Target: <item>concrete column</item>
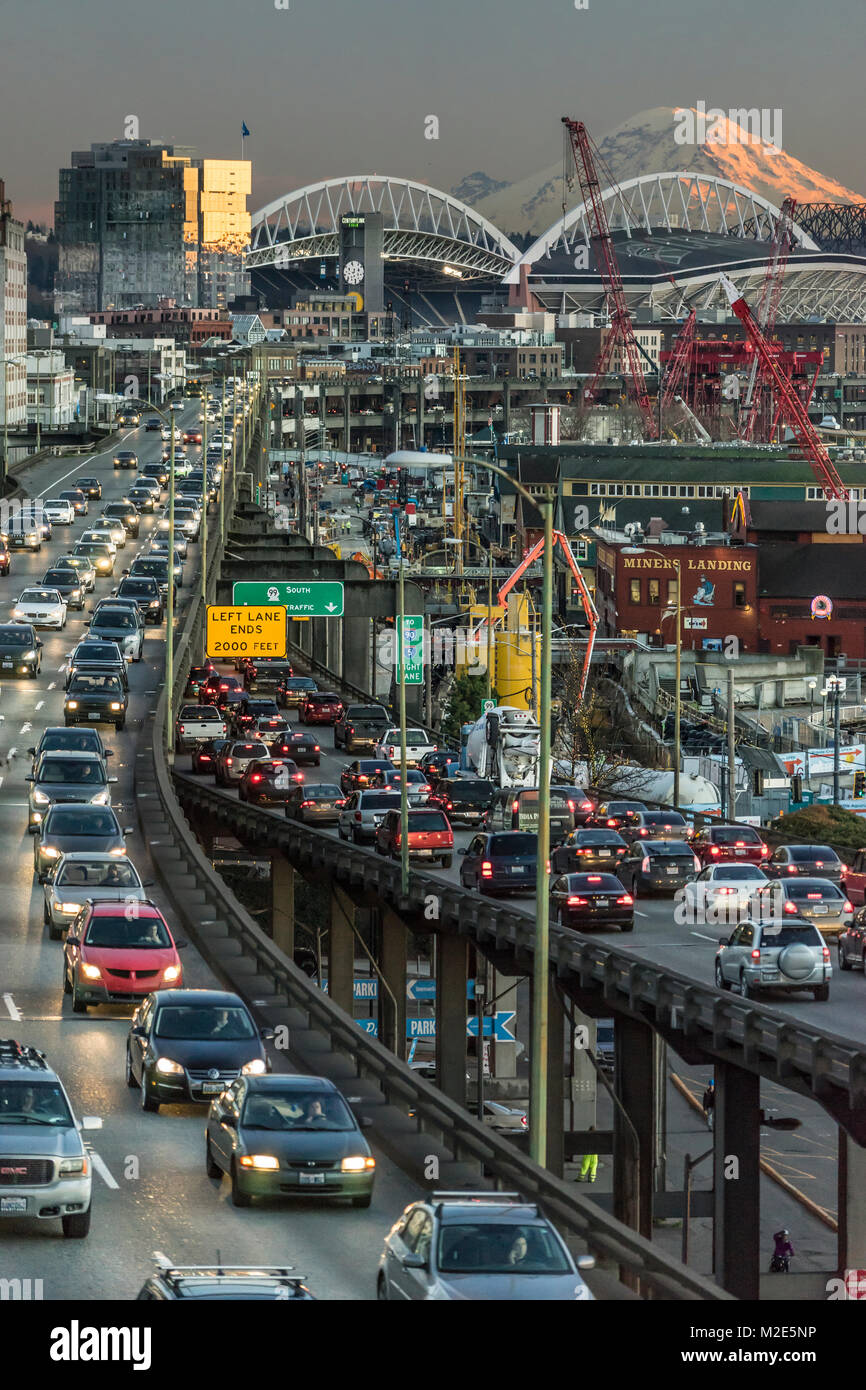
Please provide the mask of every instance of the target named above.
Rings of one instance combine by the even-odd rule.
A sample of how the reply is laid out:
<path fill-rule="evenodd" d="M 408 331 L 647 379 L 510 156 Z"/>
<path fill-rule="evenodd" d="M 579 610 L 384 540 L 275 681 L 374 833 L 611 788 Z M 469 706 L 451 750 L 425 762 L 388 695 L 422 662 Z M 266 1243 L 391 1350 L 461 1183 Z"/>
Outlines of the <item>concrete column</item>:
<path fill-rule="evenodd" d="M 718 1283 L 736 1298 L 751 1301 L 759 1298 L 760 1255 L 756 1234 L 760 1228 L 760 1078 L 730 1063 L 717 1063 L 715 1069 L 714 1142 L 714 1272 Z"/>
<path fill-rule="evenodd" d="M 351 899 L 336 885 L 332 885 L 330 907 L 330 929 L 328 945 L 328 991 L 330 999 L 342 1008 L 351 1016 L 353 1012 L 353 995 L 355 940 L 352 926 L 355 920 L 355 906 Z"/>
<path fill-rule="evenodd" d="M 617 1106 L 614 1113 L 614 1215 L 648 1239 L 652 1238 L 653 1184 L 657 1106 L 655 1097 L 657 1036 L 648 1025 L 639 1020 L 618 1017 L 615 1026 L 615 1072 L 616 1092 L 632 1129 Z"/>
<path fill-rule="evenodd" d="M 465 939 L 440 932 L 436 938 L 435 967 L 436 971 L 436 1065 L 438 1084 L 443 1093 L 462 1105 L 466 1099 L 467 944 Z"/>
<path fill-rule="evenodd" d="M 292 866 L 280 855 L 274 854 L 271 859 L 271 911 L 272 933 L 274 942 L 289 958 L 293 958 L 295 941 L 295 923 L 294 900 L 295 873 Z"/>
<path fill-rule="evenodd" d="M 384 907 L 381 912 L 379 936 L 379 957 L 378 962 L 382 977 L 379 984 L 378 1002 L 379 1006 L 379 1040 L 402 1060 L 406 1054 L 406 986 L 407 928 L 402 919 L 388 907 Z M 383 981 L 388 984 L 391 994 L 384 988 Z"/>
<path fill-rule="evenodd" d="M 342 633 L 342 672 L 345 680 L 363 690 L 367 688 L 370 670 L 370 635 L 369 618 L 365 615 L 353 612 L 350 608 L 341 623 Z"/>
<path fill-rule="evenodd" d="M 547 1155 L 546 1168 L 556 1176 L 563 1177 L 564 1151 L 564 1054 L 566 1017 L 560 998 L 554 987 L 554 980 L 551 973 L 548 986 L 548 1055 L 547 1078 Z M 533 1011 L 532 995 L 530 991 L 530 1039 L 533 1035 L 532 1019 Z"/>
<path fill-rule="evenodd" d="M 847 1269 L 866 1269 L 866 1150 L 858 1145 L 840 1128 L 838 1132 L 838 1209 L 839 1219 L 838 1242 L 838 1266 L 840 1273 Z"/>

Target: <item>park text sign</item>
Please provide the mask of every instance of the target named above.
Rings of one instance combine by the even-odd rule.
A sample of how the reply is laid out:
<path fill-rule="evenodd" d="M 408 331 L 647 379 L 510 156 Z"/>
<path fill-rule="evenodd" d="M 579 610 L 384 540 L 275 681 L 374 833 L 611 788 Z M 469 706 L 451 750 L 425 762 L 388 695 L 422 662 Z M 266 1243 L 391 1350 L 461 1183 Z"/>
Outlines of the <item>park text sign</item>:
<path fill-rule="evenodd" d="M 287 649 L 286 617 L 284 608 L 229 607 L 209 606 L 207 610 L 206 639 L 206 656 L 225 660 L 241 657 L 285 657 Z"/>

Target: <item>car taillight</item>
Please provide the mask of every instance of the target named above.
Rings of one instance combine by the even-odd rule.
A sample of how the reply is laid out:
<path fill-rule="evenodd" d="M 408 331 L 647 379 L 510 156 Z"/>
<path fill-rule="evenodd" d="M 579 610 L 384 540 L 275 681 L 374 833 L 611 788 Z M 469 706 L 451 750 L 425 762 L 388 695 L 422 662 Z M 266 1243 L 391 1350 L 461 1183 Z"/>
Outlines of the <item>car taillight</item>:
<path fill-rule="evenodd" d="M 206 754 L 199 754 L 199 761 L 203 761 L 207 762 L 211 760 L 210 756 Z"/>
<path fill-rule="evenodd" d="M 625 854 L 626 850 L 626 845 L 621 847 L 617 848 L 616 853 L 621 856 Z"/>
<path fill-rule="evenodd" d="M 751 959 L 755 961 L 759 961 L 761 956 L 760 950 L 756 948 L 751 951 Z"/>
<path fill-rule="evenodd" d="M 359 822 L 362 821 L 362 814 L 359 810 L 354 813 L 354 819 Z"/>
<path fill-rule="evenodd" d="M 729 895 L 733 894 L 737 891 L 730 887 L 722 887 L 718 889 L 719 895 Z"/>
<path fill-rule="evenodd" d="M 796 873 L 797 871 L 796 865 L 790 864 L 786 866 L 787 872 L 792 873 Z"/>
<path fill-rule="evenodd" d="M 397 833 L 394 838 L 394 843 L 395 847 L 401 846 L 401 834 Z"/>
<path fill-rule="evenodd" d="M 584 811 L 592 811 L 594 808 L 592 802 L 588 801 L 584 801 L 581 805 L 580 809 Z"/>
<path fill-rule="evenodd" d="M 431 793 L 431 787 L 427 784 L 420 784 L 419 787 L 419 792 L 424 793 Z"/>
<path fill-rule="evenodd" d="M 368 780 L 367 776 L 362 774 L 357 774 L 355 780 L 357 785 L 366 784 Z"/>
<path fill-rule="evenodd" d="M 453 810 L 453 803 L 450 801 L 445 801 L 445 809 L 450 811 Z"/>
<path fill-rule="evenodd" d="M 516 799 L 512 803 L 512 813 L 517 813 L 519 809 L 519 803 Z"/>
<path fill-rule="evenodd" d="M 840 867 L 840 879 L 844 879 L 847 875 L 848 869 L 846 865 L 842 864 Z"/>
<path fill-rule="evenodd" d="M 694 866 L 696 872 L 700 872 L 702 866 L 700 861 L 697 856 L 693 856 L 693 860 Z"/>
<path fill-rule="evenodd" d="M 344 806 L 346 803 L 345 799 L 337 799 L 334 804 L 337 806 Z"/>
<path fill-rule="evenodd" d="M 609 828 L 616 828 L 617 823 L 615 819 L 611 818 L 612 819 L 608 819 L 607 824 Z"/>
<path fill-rule="evenodd" d="M 709 851 L 710 855 L 717 856 L 720 852 L 719 847 L 714 845 L 709 847 Z"/>
<path fill-rule="evenodd" d="M 346 733 L 349 734 L 353 734 L 354 732 L 354 726 L 347 726 Z"/>
<path fill-rule="evenodd" d="M 303 774 L 299 771 L 292 775 L 292 779 L 299 783 L 303 783 Z"/>
<path fill-rule="evenodd" d="M 572 812 L 574 812 L 576 808 L 573 800 L 569 799 L 568 802 L 568 809 Z"/>
<path fill-rule="evenodd" d="M 745 842 L 743 841 L 739 841 L 735 842 L 735 847 L 745 847 Z"/>
<path fill-rule="evenodd" d="M 258 773 L 253 773 L 250 778 L 250 782 L 257 783 L 262 781 L 262 775 Z"/>
<path fill-rule="evenodd" d="M 633 905 L 634 900 L 631 894 L 626 893 L 616 899 L 618 905 Z"/>
<path fill-rule="evenodd" d="M 822 897 L 821 893 L 807 893 L 807 900 L 812 901 L 821 901 Z"/>
<path fill-rule="evenodd" d="M 847 913 L 854 911 L 853 905 L 850 901 L 846 899 L 843 904 L 842 911 Z"/>
<path fill-rule="evenodd" d="M 481 865 L 481 871 L 482 877 L 488 878 L 492 877 L 493 871 L 492 863 L 488 861 L 483 861 Z"/>
<path fill-rule="evenodd" d="M 590 847 L 578 847 L 575 852 L 579 855 L 584 855 L 584 856 L 593 854 L 593 849 Z"/>
<path fill-rule="evenodd" d="M 767 857 L 770 852 L 769 846 L 763 843 L 762 842 L 760 849 L 761 857 Z"/>
<path fill-rule="evenodd" d="M 641 870 L 644 873 L 648 873 L 650 869 L 650 858 L 646 856 L 642 859 Z"/>
<path fill-rule="evenodd" d="M 229 766 L 233 765 L 233 759 L 229 756 L 226 760 L 226 765 Z"/>
<path fill-rule="evenodd" d="M 181 724 L 179 727 L 179 731 L 182 735 L 185 731 L 185 726 Z"/>
<path fill-rule="evenodd" d="M 638 832 L 641 837 L 645 837 L 648 835 L 648 831 L 645 827 L 641 827 Z"/>
<path fill-rule="evenodd" d="M 300 804 L 301 808 L 309 807 L 315 805 L 314 801 L 310 800 L 303 800 Z"/>
<path fill-rule="evenodd" d="M 588 905 L 588 899 L 578 896 L 569 896 L 567 900 L 567 905 L 571 906 Z"/>
<path fill-rule="evenodd" d="M 314 745 L 314 751 L 319 752 L 321 751 L 319 745 Z"/>
<path fill-rule="evenodd" d="M 797 914 L 798 909 L 794 903 L 790 901 L 786 901 L 783 908 L 784 912 L 791 914 Z"/>

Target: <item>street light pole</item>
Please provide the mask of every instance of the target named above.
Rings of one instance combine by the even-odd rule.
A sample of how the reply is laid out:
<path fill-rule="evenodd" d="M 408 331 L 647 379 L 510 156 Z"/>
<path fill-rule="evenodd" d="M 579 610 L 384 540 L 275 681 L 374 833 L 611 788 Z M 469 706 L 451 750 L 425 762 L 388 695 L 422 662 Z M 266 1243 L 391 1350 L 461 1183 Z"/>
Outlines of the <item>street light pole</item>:
<path fill-rule="evenodd" d="M 538 784 L 538 847 L 536 869 L 536 925 L 534 954 L 537 965 L 533 972 L 532 997 L 530 1116 L 530 1156 L 540 1166 L 546 1166 L 547 1146 L 547 1097 L 549 1034 L 548 1004 L 549 982 L 549 899 L 548 864 L 550 849 L 551 706 L 553 565 L 553 499 L 548 493 L 541 504 L 544 522 L 543 576 L 542 585 L 542 639 L 539 720 L 541 730 Z M 563 1039 L 557 1035 L 553 1044 L 561 1048 Z"/>
<path fill-rule="evenodd" d="M 207 542 L 208 520 L 208 486 L 207 463 L 207 429 L 208 393 L 206 385 L 203 390 L 202 431 L 202 470 L 203 474 L 202 489 L 201 557 L 202 579 L 202 602 L 206 608 L 207 602 Z"/>
<path fill-rule="evenodd" d="M 165 733 L 166 755 L 170 758 L 174 745 L 173 714 L 173 670 L 174 648 L 174 549 L 175 495 L 175 437 L 174 418 L 170 416 L 170 457 L 168 555 L 167 559 L 168 585 L 166 639 L 166 695 L 167 699 Z"/>
<path fill-rule="evenodd" d="M 682 641 L 681 616 L 682 581 L 681 565 L 679 559 L 672 556 L 676 575 L 676 633 L 674 736 L 674 756 L 673 805 L 678 808 L 680 804 L 681 725 L 681 663 Z"/>
<path fill-rule="evenodd" d="M 492 693 L 492 676 L 491 669 L 492 647 L 492 606 L 493 584 L 493 558 L 492 543 L 489 544 L 488 599 L 487 624 L 486 696 L 490 700 Z"/>
<path fill-rule="evenodd" d="M 401 881 L 401 892 L 404 898 L 408 895 L 409 877 L 409 840 L 407 768 L 406 711 L 405 658 L 405 604 L 404 581 L 404 553 L 397 519 L 397 541 L 399 548 L 398 617 L 398 657 L 400 748 L 400 787 L 401 835 L 400 839 Z"/>

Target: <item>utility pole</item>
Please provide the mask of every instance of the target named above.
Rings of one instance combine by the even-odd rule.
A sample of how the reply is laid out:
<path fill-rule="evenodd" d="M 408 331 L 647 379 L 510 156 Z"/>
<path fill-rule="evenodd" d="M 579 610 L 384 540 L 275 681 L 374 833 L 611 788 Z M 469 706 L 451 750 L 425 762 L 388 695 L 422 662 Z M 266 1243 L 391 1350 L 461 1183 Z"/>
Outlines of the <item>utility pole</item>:
<path fill-rule="evenodd" d="M 203 396 L 202 425 L 202 470 L 203 474 L 202 489 L 201 556 L 202 580 L 202 600 L 205 607 L 207 603 L 207 542 L 208 520 L 208 482 L 207 459 L 207 429 L 208 395 L 207 387 L 204 387 Z"/>
<path fill-rule="evenodd" d="M 732 824 L 736 819 L 736 772 L 735 749 L 735 701 L 734 672 L 730 667 L 727 672 L 727 750 L 728 772 L 728 819 Z"/>
<path fill-rule="evenodd" d="M 173 691 L 174 625 L 174 584 L 175 486 L 175 424 L 174 417 L 169 415 L 170 437 L 169 517 L 167 566 L 168 574 L 168 587 L 166 633 L 166 686 L 167 708 L 165 731 L 166 753 L 170 760 L 174 745 L 173 712 Z"/>
<path fill-rule="evenodd" d="M 395 533 L 398 547 L 399 569 L 398 596 L 398 665 L 400 736 L 400 758 L 401 836 L 400 840 L 401 860 L 401 892 L 404 898 L 408 895 L 409 877 L 409 843 L 406 724 L 406 702 L 404 633 L 405 613 L 404 570 L 404 558 L 400 535 L 399 514 L 395 514 Z"/>
<path fill-rule="evenodd" d="M 493 583 L 493 559 L 492 542 L 489 547 L 488 592 L 487 633 L 486 682 L 486 695 L 489 700 L 492 694 L 492 607 Z"/>
<path fill-rule="evenodd" d="M 534 948 L 536 963 L 532 983 L 532 1023 L 530 1053 L 531 1080 L 530 1089 L 530 1155 L 534 1162 L 546 1167 L 549 1028 L 548 1008 L 549 976 L 549 878 L 547 866 L 550 842 L 551 683 L 552 665 L 551 635 L 553 592 L 553 500 L 548 489 L 541 504 L 544 526 L 541 680 L 538 718 L 541 732 L 540 743 L 538 806 L 538 851 L 536 871 L 536 930 Z M 561 1033 L 557 1032 L 557 1047 L 562 1047 Z"/>

